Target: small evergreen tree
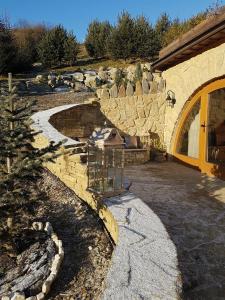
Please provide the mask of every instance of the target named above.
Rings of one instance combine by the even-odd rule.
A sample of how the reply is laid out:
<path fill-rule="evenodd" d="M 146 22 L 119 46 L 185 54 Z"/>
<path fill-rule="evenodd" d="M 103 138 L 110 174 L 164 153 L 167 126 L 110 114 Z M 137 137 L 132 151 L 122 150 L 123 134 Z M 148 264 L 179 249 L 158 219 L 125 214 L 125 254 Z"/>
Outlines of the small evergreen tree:
<path fill-rule="evenodd" d="M 120 58 L 125 59 L 125 60 L 134 56 L 135 50 L 135 24 L 133 19 L 128 12 L 124 12 L 119 16 L 117 25 L 112 31 L 112 32 L 109 43 L 109 51 L 112 57 L 116 59 Z"/>
<path fill-rule="evenodd" d="M 0 207 L 4 207 L 5 211 L 12 214 L 16 207 L 24 207 L 24 210 L 28 204 L 38 199 L 40 195 L 37 186 L 37 179 L 39 178 L 43 163 L 49 161 L 55 162 L 53 161 L 58 155 L 54 153 L 62 143 L 56 144 L 52 142 L 46 147 L 42 149 L 37 149 L 33 147 L 32 143 L 35 137 L 38 133 L 31 128 L 31 122 L 30 117 L 34 110 L 33 105 L 29 100 L 21 99 L 18 98 L 15 93 L 15 88 L 12 89 L 10 83 L 9 93 L 7 94 L 0 95 L 0 178 Z"/>
<path fill-rule="evenodd" d="M 78 44 L 76 38 L 73 34 L 74 33 L 69 33 L 64 43 L 64 50 L 65 52 L 64 57 L 65 61 L 66 61 L 72 66 L 75 62 L 77 58 L 77 55 L 79 51 Z"/>
<path fill-rule="evenodd" d="M 158 51 L 162 48 L 163 44 L 163 40 L 165 35 L 169 29 L 171 25 L 171 22 L 169 16 L 165 13 L 163 13 L 158 19 L 156 22 L 155 26 L 156 42 L 156 47 Z"/>
<path fill-rule="evenodd" d="M 65 29 L 60 25 L 52 29 L 47 32 L 44 36 L 39 45 L 38 54 L 39 52 L 39 57 L 44 66 L 54 66 L 61 65 L 63 58 L 64 60 L 65 54 L 65 43 L 67 39 L 67 33 Z"/>
<path fill-rule="evenodd" d="M 108 45 L 108 40 L 112 30 L 112 27 L 109 22 L 100 22 L 96 20 L 89 24 L 88 31 L 85 41 L 85 46 L 89 56 L 97 58 L 106 56 L 107 55 Z"/>
<path fill-rule="evenodd" d="M 134 41 L 135 41 L 134 51 L 134 55 L 138 58 L 150 58 L 154 56 L 157 52 L 156 45 L 156 36 L 154 31 L 151 25 L 148 21 L 144 16 L 139 16 L 135 21 L 134 33 L 135 35 Z"/>
<path fill-rule="evenodd" d="M 3 22 L 0 18 L 0 74 L 3 74 L 8 72 L 13 66 L 14 65 L 17 52 L 12 33 L 10 29 L 5 22 Z"/>

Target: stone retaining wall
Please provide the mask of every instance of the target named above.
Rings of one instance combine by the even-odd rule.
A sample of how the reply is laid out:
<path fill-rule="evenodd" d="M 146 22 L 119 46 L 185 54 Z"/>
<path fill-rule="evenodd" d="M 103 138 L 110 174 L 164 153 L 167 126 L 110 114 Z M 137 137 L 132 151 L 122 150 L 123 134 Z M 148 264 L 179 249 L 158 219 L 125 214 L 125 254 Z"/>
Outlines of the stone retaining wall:
<path fill-rule="evenodd" d="M 125 149 L 124 160 L 125 166 L 130 165 L 138 164 L 142 164 L 148 162 L 150 159 L 150 151 L 146 149 Z"/>
<path fill-rule="evenodd" d="M 125 133 L 131 136 L 139 136 L 144 145 L 149 146 L 152 140 L 156 141 L 163 144 L 164 139 L 165 115 L 166 106 L 164 93 L 155 93 L 157 94 L 152 94 L 136 96 L 117 98 L 111 98 L 107 99 L 103 98 L 100 99 L 101 110 L 106 117 L 120 130 Z"/>
<path fill-rule="evenodd" d="M 73 150 L 78 147 L 80 143 L 68 138 L 65 147 L 61 147 L 59 151 L 60 155 L 56 160 L 54 164 L 50 162 L 45 165 L 48 169 L 70 188 L 83 200 L 88 203 L 88 205 L 98 213 L 112 237 L 112 238 L 116 244 L 118 241 L 118 226 L 112 215 L 107 208 L 99 203 L 94 194 L 93 194 L 87 190 L 88 186 L 88 173 L 87 164 L 82 162 L 82 156 L 85 154 L 73 154 Z M 52 115 L 59 112 L 70 108 L 77 105 L 59 107 L 47 111 L 36 113 L 33 117 L 34 122 L 33 127 L 37 130 L 42 130 L 41 134 L 37 135 L 33 144 L 37 148 L 42 148 L 47 146 L 51 140 L 57 142 L 61 141 L 67 137 L 58 132 L 49 122 Z"/>

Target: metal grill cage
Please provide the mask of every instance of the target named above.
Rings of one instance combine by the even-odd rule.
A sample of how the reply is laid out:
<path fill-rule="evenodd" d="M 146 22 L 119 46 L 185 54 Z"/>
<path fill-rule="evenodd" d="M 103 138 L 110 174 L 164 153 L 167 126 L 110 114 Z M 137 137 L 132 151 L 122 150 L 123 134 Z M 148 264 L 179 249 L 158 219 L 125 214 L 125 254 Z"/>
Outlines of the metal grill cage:
<path fill-rule="evenodd" d="M 119 193 L 124 190 L 123 179 L 124 181 L 124 149 L 111 148 L 107 148 L 101 149 L 93 145 L 89 144 L 88 147 L 88 157 L 87 161 L 88 169 L 88 189 L 97 194 L 105 195 L 114 195 Z"/>

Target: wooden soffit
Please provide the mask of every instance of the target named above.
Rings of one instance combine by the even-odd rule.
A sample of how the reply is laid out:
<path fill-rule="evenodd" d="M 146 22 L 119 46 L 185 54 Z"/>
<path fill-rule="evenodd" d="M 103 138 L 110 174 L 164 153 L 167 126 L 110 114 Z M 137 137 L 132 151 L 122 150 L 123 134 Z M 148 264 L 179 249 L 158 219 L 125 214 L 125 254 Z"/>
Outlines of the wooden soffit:
<path fill-rule="evenodd" d="M 183 35 L 179 38 L 160 51 L 159 55 L 159 59 L 153 63 L 154 70 L 158 70 L 162 71 L 174 66 L 191 58 L 210 49 L 225 43 L 225 6 L 218 14 L 210 17 L 206 20 L 202 22 L 191 30 Z"/>

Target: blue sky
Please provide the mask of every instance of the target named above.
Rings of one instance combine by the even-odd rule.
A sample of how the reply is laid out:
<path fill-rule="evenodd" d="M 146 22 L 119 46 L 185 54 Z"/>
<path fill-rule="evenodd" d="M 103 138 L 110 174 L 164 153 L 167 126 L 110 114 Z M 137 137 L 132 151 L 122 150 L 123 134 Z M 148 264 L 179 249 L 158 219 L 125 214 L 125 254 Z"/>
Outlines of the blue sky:
<path fill-rule="evenodd" d="M 62 24 L 69 30 L 73 30 L 79 41 L 83 41 L 86 33 L 87 26 L 93 19 L 108 20 L 113 24 L 116 22 L 118 14 L 125 9 L 134 16 L 144 14 L 154 24 L 157 18 L 162 12 L 166 12 L 173 18 L 177 17 L 184 19 L 189 17 L 205 9 L 214 3 L 214 0 L 0 0 L 0 16 L 8 16 L 12 24 L 15 24 L 18 20 L 23 19 L 34 23 L 41 22 L 51 25 Z M 225 5 L 225 0 L 221 0 L 220 3 Z"/>

